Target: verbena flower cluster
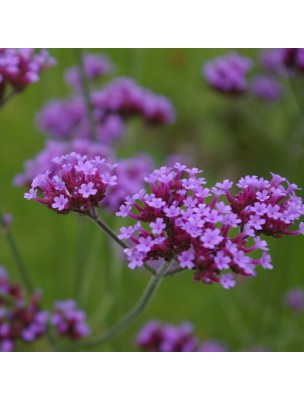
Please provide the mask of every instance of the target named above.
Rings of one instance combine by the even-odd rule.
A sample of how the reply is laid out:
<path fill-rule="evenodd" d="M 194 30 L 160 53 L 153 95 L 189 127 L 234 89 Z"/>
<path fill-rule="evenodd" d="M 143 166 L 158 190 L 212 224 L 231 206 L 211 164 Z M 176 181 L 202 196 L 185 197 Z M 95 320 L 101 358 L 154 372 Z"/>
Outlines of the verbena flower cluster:
<path fill-rule="evenodd" d="M 276 101 L 280 99 L 282 92 L 281 87 L 277 80 L 273 77 L 270 77 L 266 75 L 259 75 L 254 78 L 251 83 L 251 90 L 253 94 L 254 95 L 258 98 L 263 100 L 272 101 Z"/>
<path fill-rule="evenodd" d="M 48 317 L 48 313 L 40 308 L 41 297 L 39 293 L 33 294 L 27 302 L 20 285 L 11 282 L 7 273 L 3 267 L 0 267 L 0 352 L 9 352 L 14 350 L 17 341 L 29 342 L 33 342 L 42 336 L 45 332 L 46 328 L 46 324 Z"/>
<path fill-rule="evenodd" d="M 10 352 L 14 350 L 18 342 L 31 343 L 45 336 L 47 331 L 47 322 L 51 322 L 59 336 L 64 336 L 72 340 L 78 340 L 87 336 L 91 333 L 87 324 L 85 312 L 78 309 L 75 300 L 68 300 L 54 303 L 54 313 L 51 313 L 41 308 L 41 294 L 38 290 L 27 299 L 20 284 L 11 282 L 8 274 L 5 268 L 0 265 L 0 352 Z"/>
<path fill-rule="evenodd" d="M 83 58 L 83 68 L 86 79 L 92 82 L 114 71 L 115 67 L 109 58 L 104 54 L 100 54 L 86 53 Z M 66 71 L 65 76 L 66 83 L 74 89 L 79 91 L 83 90 L 82 78 L 81 74 L 81 70 L 79 66 L 75 66 L 70 68 Z"/>
<path fill-rule="evenodd" d="M 16 91 L 21 91 L 30 84 L 38 81 L 41 71 L 57 63 L 55 59 L 49 55 L 49 53 L 45 50 L 41 50 L 38 52 L 31 48 L 18 49 L 4 48 L 0 48 L 0 99 L 4 94 L 7 86 L 11 87 Z"/>
<path fill-rule="evenodd" d="M 263 66 L 271 72 L 273 72 L 281 74 L 287 72 L 297 72 L 304 73 L 304 48 L 278 48 L 276 49 L 272 49 L 262 52 L 261 59 Z"/>
<path fill-rule="evenodd" d="M 33 180 L 30 191 L 23 196 L 28 200 L 33 200 L 45 205 L 52 210 L 60 214 L 65 214 L 71 211 L 82 213 L 90 213 L 94 207 L 98 206 L 100 202 L 104 199 L 108 186 L 116 185 L 117 176 L 112 173 L 116 165 L 107 162 L 99 156 L 92 159 L 74 152 L 60 157 L 55 157 L 52 161 L 58 165 L 58 174 L 52 176 L 49 170 L 43 174 L 39 175 Z"/>
<path fill-rule="evenodd" d="M 77 308 L 77 303 L 73 300 L 67 300 L 63 301 L 57 301 L 54 306 L 54 312 L 51 318 L 52 323 L 55 327 L 59 335 L 62 336 L 67 337 L 73 340 L 78 340 L 82 338 L 87 337 L 90 333 L 90 329 L 86 321 L 86 316 L 85 312 Z"/>
<path fill-rule="evenodd" d="M 203 73 L 209 85 L 216 90 L 224 93 L 235 94 L 243 93 L 248 89 L 247 74 L 252 67 L 252 63 L 249 58 L 240 56 L 236 53 L 232 53 L 225 56 L 219 57 L 214 60 L 206 62 L 206 63 L 203 67 Z"/>
<path fill-rule="evenodd" d="M 194 272 L 194 280 L 206 283 L 218 282 L 226 289 L 235 286 L 235 280 L 231 272 L 245 276 L 255 276 L 258 264 L 267 269 L 272 269 L 267 241 L 260 238 L 261 234 L 278 238 L 284 235 L 304 234 L 304 223 L 301 222 L 298 229 L 294 229 L 296 222 L 304 212 L 302 201 L 295 193 L 298 188 L 279 175 L 273 173 L 271 181 L 255 176 L 247 176 L 238 180 L 236 193 L 232 191 L 234 184 L 227 179 L 211 188 L 205 187 L 206 179 L 198 175 L 203 171 L 176 163 L 174 167 L 162 167 L 145 178 L 150 190 L 141 189 L 137 194 L 128 197 L 116 215 L 124 218 L 128 217 L 136 221 L 135 225 L 129 225 L 121 228 L 120 238 L 129 240 L 131 247 L 124 250 L 131 269 L 142 267 L 145 263 L 157 260 L 165 261 L 176 260 L 181 268 L 189 269 Z"/>
<path fill-rule="evenodd" d="M 152 160 L 147 154 L 140 154 L 129 159 L 124 159 L 116 160 L 110 148 L 97 142 L 81 139 L 75 139 L 69 142 L 47 141 L 45 149 L 41 152 L 32 160 L 27 160 L 24 164 L 24 172 L 23 172 L 14 177 L 14 184 L 18 186 L 30 186 L 35 177 L 45 173 L 45 171 L 50 171 L 50 176 L 55 176 L 60 173 L 61 165 L 51 160 L 56 159 L 67 153 L 75 152 L 90 159 L 99 156 L 112 163 L 117 164 L 115 172 L 117 178 L 116 185 L 108 187 L 107 194 L 101 205 L 112 211 L 117 211 L 128 194 L 132 194 L 140 190 L 144 182 L 144 177 L 153 170 L 154 165 Z"/>
<path fill-rule="evenodd" d="M 96 118 L 99 120 L 112 113 L 116 113 L 126 118 L 133 116 L 140 116 L 144 118 L 146 122 L 153 124 L 170 124 L 174 122 L 175 117 L 175 113 L 170 101 L 166 97 L 162 96 L 156 95 L 151 91 L 138 86 L 134 80 L 127 78 L 118 78 L 107 84 L 103 89 L 92 93 L 92 101 L 95 111 Z"/>
<path fill-rule="evenodd" d="M 287 292 L 287 293 L 284 300 L 287 308 L 294 311 L 299 312 L 304 310 L 304 292 L 303 288 L 299 287 L 295 287 L 297 288 L 293 288 Z"/>
<path fill-rule="evenodd" d="M 140 116 L 149 124 L 170 124 L 174 122 L 175 115 L 174 110 L 169 100 L 163 96 L 156 95 L 152 92 L 137 85 L 133 80 L 124 78 L 114 80 L 98 91 L 94 91 L 91 95 L 92 111 L 97 139 L 104 144 L 110 144 L 122 138 L 125 127 L 125 120 L 131 117 Z M 90 124 L 87 112 L 86 99 L 78 94 L 64 100 L 58 100 L 49 102 L 39 113 L 37 119 L 38 126 L 41 131 L 53 138 L 68 140 L 78 137 L 83 138 L 90 138 Z"/>
<path fill-rule="evenodd" d="M 194 335 L 192 323 L 187 322 L 183 323 L 179 326 L 164 324 L 158 321 L 151 321 L 143 326 L 136 339 L 137 346 L 144 350 L 151 352 L 222 352 L 228 350 L 222 344 L 214 340 L 210 340 L 200 343 L 199 339 Z"/>

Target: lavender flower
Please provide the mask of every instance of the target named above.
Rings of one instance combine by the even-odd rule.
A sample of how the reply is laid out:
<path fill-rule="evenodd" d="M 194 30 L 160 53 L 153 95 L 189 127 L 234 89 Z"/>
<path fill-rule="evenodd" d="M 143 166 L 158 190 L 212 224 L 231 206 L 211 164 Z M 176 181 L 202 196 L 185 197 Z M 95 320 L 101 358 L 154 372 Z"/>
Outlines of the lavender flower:
<path fill-rule="evenodd" d="M 54 306 L 55 310 L 54 314 L 52 316 L 52 323 L 55 328 L 60 336 L 65 336 L 73 340 L 78 340 L 82 338 L 87 337 L 90 333 L 90 329 L 87 324 L 85 312 L 77 308 L 77 303 L 73 300 L 66 300 L 64 301 L 57 301 Z"/>
<path fill-rule="evenodd" d="M 97 156 L 104 158 L 108 161 L 113 161 L 113 155 L 111 149 L 108 147 L 99 143 L 81 139 L 75 139 L 69 142 L 59 142 L 51 140 L 47 140 L 45 147 L 34 159 L 25 161 L 24 166 L 24 172 L 23 172 L 14 177 L 14 184 L 18 186 L 29 186 L 35 177 L 43 173 L 48 169 L 52 175 L 58 175 L 60 169 L 60 165 L 52 162 L 53 158 L 58 157 L 71 152 L 75 152 L 83 156 L 86 155 L 90 158 Z"/>
<path fill-rule="evenodd" d="M 23 90 L 30 84 L 38 81 L 41 71 L 57 63 L 49 54 L 46 50 L 40 50 L 40 52 L 35 52 L 35 49 L 6 49 L 2 48 L 0 51 L 0 86 L 2 86 L 2 92 L 4 92 L 4 87 L 7 85 L 11 86 L 14 90 L 19 91 Z"/>
<path fill-rule="evenodd" d="M 246 91 L 248 86 L 246 76 L 252 66 L 251 60 L 236 53 L 230 53 L 228 55 L 216 58 L 215 60 L 209 61 L 203 66 L 203 74 L 209 85 L 216 90 L 223 93 L 240 94 Z"/>
<path fill-rule="evenodd" d="M 281 48 L 279 49 L 272 49 L 262 52 L 261 59 L 263 66 L 272 72 L 280 73 L 289 72 L 304 72 L 304 49 L 300 48 Z"/>
<path fill-rule="evenodd" d="M 251 84 L 251 90 L 252 92 L 257 98 L 268 101 L 277 101 L 280 99 L 281 95 L 281 87 L 277 80 L 274 78 L 262 75 L 260 76 L 255 77 Z"/>
<path fill-rule="evenodd" d="M 131 269 L 142 267 L 144 263 L 156 260 L 164 261 L 177 260 L 181 268 L 190 269 L 194 272 L 194 279 L 209 284 L 217 281 L 227 290 L 235 285 L 234 276 L 228 271 L 245 276 L 255 276 L 257 264 L 266 269 L 272 269 L 271 260 L 266 241 L 261 239 L 260 235 L 279 237 L 283 235 L 295 235 L 304 233 L 304 223 L 300 223 L 299 228 L 294 230 L 295 223 L 304 213 L 303 201 L 294 193 L 298 188 L 279 175 L 273 174 L 271 181 L 253 176 L 242 177 L 237 184 L 238 191 L 234 196 L 231 192 L 233 183 L 227 180 L 217 184 L 211 189 L 204 187 L 205 179 L 198 176 L 201 171 L 176 163 L 174 167 L 162 167 L 145 178 L 150 190 L 140 190 L 137 194 L 128 197 L 116 215 L 133 219 L 137 222 L 130 232 L 131 247 L 124 250 Z M 155 228 L 159 224 L 166 224 L 162 231 Z M 126 232 L 127 227 L 123 227 L 121 233 Z"/>
<path fill-rule="evenodd" d="M 39 292 L 34 293 L 27 302 L 22 289 L 20 285 L 10 281 L 8 274 L 4 268 L 0 266 L 0 352 L 6 352 L 13 351 L 17 341 L 21 340 L 25 342 L 31 342 L 35 341 L 45 333 L 48 314 L 46 311 L 40 309 L 41 297 Z"/>
<path fill-rule="evenodd" d="M 193 333 L 193 328 L 191 324 L 186 322 L 179 326 L 169 325 L 163 325 L 157 321 L 151 321 L 145 325 L 140 332 L 136 340 L 137 345 L 142 349 L 152 352 L 193 352 L 197 350 L 199 344 L 198 340 Z"/>
<path fill-rule="evenodd" d="M 201 344 L 198 350 L 200 352 L 225 352 L 227 351 L 227 347 L 215 340 L 207 340 L 202 343 Z"/>
<path fill-rule="evenodd" d="M 175 116 L 174 110 L 169 100 L 165 97 L 156 95 L 152 92 L 137 85 L 133 80 L 126 78 L 118 78 L 109 83 L 101 90 L 93 92 L 92 96 L 92 100 L 95 116 L 97 120 L 101 121 L 109 114 L 118 114 L 124 118 L 141 115 L 148 123 L 155 124 L 170 124 L 174 122 Z"/>
<path fill-rule="evenodd" d="M 52 175 L 50 171 L 46 171 L 45 173 L 34 178 L 30 192 L 23 195 L 26 199 L 35 201 L 45 205 L 52 210 L 60 214 L 65 214 L 71 211 L 83 213 L 90 213 L 93 207 L 97 207 L 104 198 L 108 187 L 116 184 L 116 176 L 112 174 L 116 165 L 106 162 L 97 155 L 94 159 L 90 159 L 77 153 L 71 153 L 63 156 L 54 158 L 52 162 L 58 165 L 58 175 Z M 38 192 L 39 191 L 42 197 L 39 197 Z"/>
<path fill-rule="evenodd" d="M 294 311 L 299 312 L 304 310 L 304 290 L 301 288 L 294 288 L 287 292 L 287 293 L 285 297 L 285 303 L 288 308 Z"/>
<path fill-rule="evenodd" d="M 88 53 L 84 55 L 83 60 L 84 73 L 89 81 L 94 81 L 98 78 L 102 77 L 114 71 L 115 67 L 109 58 L 104 54 L 100 54 Z M 69 86 L 78 91 L 82 90 L 82 79 L 80 69 L 78 66 L 75 66 L 70 68 L 66 71 L 65 78 L 66 81 Z"/>

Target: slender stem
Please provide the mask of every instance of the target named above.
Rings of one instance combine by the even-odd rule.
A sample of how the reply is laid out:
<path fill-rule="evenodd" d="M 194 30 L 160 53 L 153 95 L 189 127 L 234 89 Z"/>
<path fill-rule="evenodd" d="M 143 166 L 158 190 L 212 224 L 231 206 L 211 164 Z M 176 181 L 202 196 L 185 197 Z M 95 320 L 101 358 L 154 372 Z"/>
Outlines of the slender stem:
<path fill-rule="evenodd" d="M 1 100 L 0 101 L 0 109 L 4 107 L 11 98 L 15 96 L 14 95 L 18 92 L 15 90 L 11 90 L 6 97 L 5 97 Z"/>
<path fill-rule="evenodd" d="M 120 246 L 124 249 L 127 249 L 128 247 L 126 243 L 119 239 L 109 226 L 100 219 L 94 208 L 92 212 L 89 216 L 98 226 L 102 229 Z M 144 264 L 144 268 L 148 270 L 151 274 L 156 275 L 155 270 L 146 264 Z"/>
<path fill-rule="evenodd" d="M 164 263 L 159 270 L 156 275 L 151 278 L 144 292 L 136 305 L 115 325 L 104 335 L 94 341 L 81 344 L 79 347 L 82 348 L 91 348 L 102 344 L 118 335 L 121 331 L 133 322 L 145 309 L 149 303 L 159 286 L 163 278 L 166 273 L 170 268 L 173 262 L 169 263 Z"/>
<path fill-rule="evenodd" d="M 94 120 L 92 112 L 92 106 L 90 96 L 90 87 L 88 79 L 85 72 L 84 63 L 84 53 L 83 49 L 77 49 L 77 56 L 79 64 L 80 70 L 81 83 L 83 91 L 84 99 L 85 101 L 86 111 L 88 119 L 90 131 L 90 137 L 92 141 L 96 141 L 96 129 Z"/>
<path fill-rule="evenodd" d="M 26 266 L 22 258 L 15 241 L 10 231 L 9 227 L 4 227 L 3 232 L 11 251 L 20 274 L 23 282 L 28 293 L 29 294 L 33 293 L 33 286 L 29 277 Z M 0 220 L 2 224 L 3 222 L 3 215 L 1 211 L 0 212 Z"/>

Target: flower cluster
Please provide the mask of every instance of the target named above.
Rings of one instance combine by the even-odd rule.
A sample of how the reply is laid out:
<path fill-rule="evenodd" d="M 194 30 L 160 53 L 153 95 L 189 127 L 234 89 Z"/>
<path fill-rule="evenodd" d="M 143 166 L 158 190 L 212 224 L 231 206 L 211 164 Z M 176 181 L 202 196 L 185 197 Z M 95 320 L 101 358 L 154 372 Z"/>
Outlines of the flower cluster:
<path fill-rule="evenodd" d="M 186 322 L 179 326 L 169 325 L 164 325 L 157 321 L 149 321 L 142 329 L 138 335 L 136 342 L 139 347 L 150 352 L 192 352 L 197 351 L 200 343 L 193 333 L 193 328 L 191 324 Z"/>
<path fill-rule="evenodd" d="M 110 148 L 100 143 L 82 139 L 75 139 L 68 142 L 62 142 L 51 140 L 46 141 L 45 148 L 32 159 L 26 160 L 24 164 L 24 171 L 14 177 L 14 184 L 17 186 L 30 186 L 30 185 L 35 177 L 44 173 L 47 169 L 52 175 L 56 175 L 60 172 L 61 165 L 52 161 L 56 157 L 58 158 L 65 154 L 76 152 L 82 156 L 86 155 L 89 158 L 93 158 L 97 156 L 104 158 L 108 161 L 112 161 L 114 157 Z"/>
<path fill-rule="evenodd" d="M 55 311 L 52 316 L 51 321 L 60 336 L 64 336 L 69 338 L 72 340 L 78 340 L 82 338 L 87 337 L 90 333 L 90 329 L 87 324 L 86 319 L 86 315 L 84 311 L 78 309 L 75 300 L 66 300 L 64 301 L 57 301 L 54 306 Z"/>
<path fill-rule="evenodd" d="M 271 72 L 279 73 L 280 74 L 286 72 L 304 72 L 304 48 L 278 48 L 264 51 L 261 56 L 261 60 L 262 64 L 265 68 Z"/>
<path fill-rule="evenodd" d="M 241 56 L 235 53 L 232 53 L 225 56 L 219 57 L 214 60 L 207 62 L 203 67 L 203 74 L 209 85 L 216 90 L 223 93 L 236 94 L 244 93 L 248 87 L 247 78 L 246 76 L 252 67 L 252 63 L 250 59 Z"/>
<path fill-rule="evenodd" d="M 194 335 L 192 323 L 187 322 L 183 323 L 179 326 L 176 326 L 167 324 L 163 324 L 158 321 L 150 321 L 143 327 L 137 337 L 136 342 L 137 346 L 144 350 L 151 352 L 222 352 L 228 350 L 222 344 L 214 340 L 207 340 L 204 342 L 200 343 L 198 338 Z"/>
<path fill-rule="evenodd" d="M 40 309 L 41 295 L 37 293 L 31 296 L 28 302 L 26 300 L 20 285 L 11 282 L 7 273 L 3 267 L 0 267 L 0 352 L 6 352 L 13 351 L 17 341 L 21 340 L 24 342 L 32 342 L 38 339 L 45 333 L 46 327 L 46 322 L 48 317 L 48 313 Z"/>
<path fill-rule="evenodd" d="M 268 101 L 276 101 L 280 99 L 282 93 L 281 92 L 281 87 L 279 83 L 275 78 L 267 76 L 268 75 L 259 75 L 261 76 L 257 76 L 252 80 L 251 85 L 251 91 L 257 98 Z"/>
<path fill-rule="evenodd" d="M 255 176 L 247 176 L 238 180 L 236 193 L 232 193 L 233 182 L 227 179 L 211 188 L 204 187 L 206 180 L 198 175 L 202 172 L 195 168 L 189 168 L 177 162 L 173 167 L 162 167 L 145 178 L 151 190 L 141 190 L 133 196 L 128 196 L 116 216 L 129 217 L 137 221 L 133 226 L 122 227 L 119 237 L 131 241 L 131 247 L 124 250 L 127 256 L 130 268 L 142 267 L 144 263 L 156 260 L 165 261 L 176 260 L 180 267 L 193 270 L 195 281 L 201 281 L 207 284 L 218 282 L 226 289 L 235 286 L 234 276 L 228 271 L 245 276 L 255 276 L 257 264 L 266 269 L 272 269 L 267 241 L 261 239 L 260 234 L 279 238 L 283 235 L 304 234 L 304 222 L 300 223 L 298 230 L 291 230 L 304 212 L 302 201 L 295 193 L 298 188 L 279 175 L 273 174 L 271 181 Z"/>
<path fill-rule="evenodd" d="M 288 308 L 294 311 L 299 312 L 304 310 L 304 292 L 303 288 L 294 288 L 289 291 L 288 292 L 285 297 L 285 303 Z"/>
<path fill-rule="evenodd" d="M 116 165 L 105 162 L 100 156 L 90 159 L 86 156 L 82 156 L 77 153 L 73 152 L 60 157 L 56 157 L 52 160 L 57 166 L 57 174 L 55 175 L 48 171 L 39 175 L 33 180 L 30 191 L 23 196 L 28 200 L 33 200 L 45 205 L 52 210 L 60 214 L 65 214 L 71 211 L 75 211 L 81 213 L 90 213 L 95 206 L 96 208 L 104 198 L 108 187 L 116 184 L 117 177 L 112 173 Z"/>
<path fill-rule="evenodd" d="M 115 67 L 109 58 L 104 54 L 100 54 L 88 53 L 83 56 L 83 67 L 85 76 L 89 81 L 93 81 L 106 75 L 114 71 Z M 74 89 L 79 91 L 82 90 L 82 80 L 80 67 L 75 66 L 70 68 L 66 72 L 65 77 L 66 83 Z"/>
<path fill-rule="evenodd" d="M 92 97 L 92 101 L 96 118 L 102 121 L 107 115 L 112 113 L 120 115 L 124 118 L 135 116 L 142 116 L 149 124 L 170 124 L 174 122 L 175 116 L 174 110 L 171 103 L 166 97 L 157 95 L 152 92 L 137 85 L 132 79 L 124 78 L 118 78 L 109 83 L 101 90 L 93 92 Z"/>
<path fill-rule="evenodd" d="M 35 49 L 28 48 L 20 49 L 8 49 L 0 48 L 0 98 L 4 94 L 5 88 L 8 85 L 12 87 L 15 91 L 20 91 L 30 84 L 39 80 L 39 75 L 41 71 L 55 64 L 55 60 L 49 54 L 46 50 L 42 50 L 39 52 L 35 52 Z"/>

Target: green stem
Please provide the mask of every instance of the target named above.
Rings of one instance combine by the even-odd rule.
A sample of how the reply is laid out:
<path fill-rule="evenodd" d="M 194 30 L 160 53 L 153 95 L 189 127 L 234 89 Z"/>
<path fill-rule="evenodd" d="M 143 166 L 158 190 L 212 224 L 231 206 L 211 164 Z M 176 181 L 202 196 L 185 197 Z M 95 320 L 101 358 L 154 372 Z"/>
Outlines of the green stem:
<path fill-rule="evenodd" d="M 166 273 L 171 267 L 172 263 L 164 263 L 159 270 L 156 275 L 151 278 L 144 292 L 136 305 L 115 325 L 104 335 L 94 341 L 81 344 L 78 348 L 90 348 L 98 346 L 115 337 L 124 329 L 134 321 L 145 309 L 149 303 L 159 286 L 163 278 Z"/>
<path fill-rule="evenodd" d="M 86 109 L 86 113 L 88 118 L 90 133 L 90 137 L 92 141 L 96 141 L 96 129 L 95 122 L 93 116 L 92 109 L 92 105 L 90 95 L 90 87 L 88 79 L 85 72 L 84 65 L 84 53 L 83 49 L 77 49 L 77 57 L 79 64 L 81 80 Z"/>
<path fill-rule="evenodd" d="M 17 92 L 18 91 L 12 90 L 11 90 L 6 97 L 5 97 L 1 100 L 0 101 L 0 109 L 4 107 L 11 99 Z"/>
<path fill-rule="evenodd" d="M 120 240 L 117 236 L 108 225 L 103 222 L 99 217 L 94 208 L 92 212 L 92 213 L 88 215 L 100 228 L 106 232 L 108 236 L 112 238 L 116 243 L 124 249 L 128 248 L 127 244 Z M 144 267 L 152 274 L 155 275 L 155 273 L 154 269 L 149 266 L 145 264 L 144 263 Z"/>
<path fill-rule="evenodd" d="M 10 231 L 9 227 L 3 227 L 4 229 L 3 230 L 5 238 L 6 239 L 11 251 L 23 282 L 28 293 L 30 295 L 33 291 L 33 286 L 29 277 L 26 266 L 22 258 L 15 241 Z M 0 212 L 0 218 L 2 224 L 3 222 L 3 215 L 1 211 Z"/>

